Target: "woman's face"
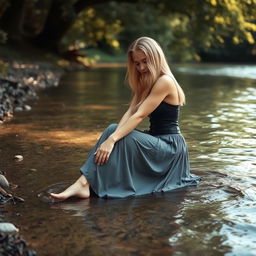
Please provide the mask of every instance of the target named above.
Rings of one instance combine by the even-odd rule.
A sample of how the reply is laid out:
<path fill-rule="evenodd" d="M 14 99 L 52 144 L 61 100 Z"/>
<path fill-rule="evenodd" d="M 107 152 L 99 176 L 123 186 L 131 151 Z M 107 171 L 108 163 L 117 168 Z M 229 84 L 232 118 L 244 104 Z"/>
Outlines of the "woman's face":
<path fill-rule="evenodd" d="M 149 71 L 148 69 L 147 62 L 147 58 L 144 52 L 140 50 L 136 50 L 138 51 L 134 51 L 132 55 L 133 61 L 137 71 L 141 74 L 144 74 L 148 72 Z"/>

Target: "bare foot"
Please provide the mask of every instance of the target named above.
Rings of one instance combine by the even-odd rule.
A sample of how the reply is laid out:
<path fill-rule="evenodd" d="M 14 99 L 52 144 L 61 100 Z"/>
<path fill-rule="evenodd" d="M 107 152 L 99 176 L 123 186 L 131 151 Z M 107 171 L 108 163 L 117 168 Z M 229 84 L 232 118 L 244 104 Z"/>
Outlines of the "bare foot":
<path fill-rule="evenodd" d="M 88 198 L 90 197 L 89 184 L 86 179 L 85 176 L 82 175 L 77 181 L 62 192 L 58 194 L 54 193 L 50 193 L 49 195 L 54 198 L 56 199 L 60 199 L 64 200 L 74 196 L 76 197 L 83 198 Z"/>

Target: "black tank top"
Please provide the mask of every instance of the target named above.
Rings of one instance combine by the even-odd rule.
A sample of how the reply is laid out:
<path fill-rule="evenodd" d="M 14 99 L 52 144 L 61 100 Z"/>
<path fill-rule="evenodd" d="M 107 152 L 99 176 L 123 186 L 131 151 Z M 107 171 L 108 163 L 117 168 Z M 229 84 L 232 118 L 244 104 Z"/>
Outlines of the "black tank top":
<path fill-rule="evenodd" d="M 172 105 L 167 103 L 163 101 L 160 104 L 149 116 L 150 122 L 150 128 L 149 133 L 152 135 L 173 134 L 175 134 L 180 133 L 179 124 L 178 126 L 179 113 L 179 109 L 180 109 L 179 105 Z"/>

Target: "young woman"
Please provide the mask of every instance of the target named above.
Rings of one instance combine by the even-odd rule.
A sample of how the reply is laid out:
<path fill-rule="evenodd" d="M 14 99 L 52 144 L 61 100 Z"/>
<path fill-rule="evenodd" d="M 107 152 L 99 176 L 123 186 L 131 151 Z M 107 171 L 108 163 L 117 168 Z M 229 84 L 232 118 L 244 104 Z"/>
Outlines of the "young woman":
<path fill-rule="evenodd" d="M 76 182 L 61 193 L 57 194 L 51 193 L 52 197 L 58 199 L 66 199 L 72 196 L 86 198 L 90 197 L 90 189 L 100 197 L 122 197 L 142 195 L 154 192 L 168 191 L 187 186 L 196 185 L 200 177 L 190 174 L 187 146 L 178 126 L 178 121 L 180 106 L 185 103 L 185 97 L 182 89 L 177 82 L 170 70 L 163 52 L 161 48 L 156 41 L 148 37 L 141 37 L 134 41 L 130 46 L 128 50 L 128 67 L 127 76 L 129 84 L 133 92 L 133 98 L 127 111 L 121 119 L 118 125 L 112 124 L 104 131 L 101 137 L 90 153 L 87 160 L 81 169 L 82 175 Z M 143 132 L 135 129 L 142 120 L 149 116 L 150 124 L 149 130 Z"/>

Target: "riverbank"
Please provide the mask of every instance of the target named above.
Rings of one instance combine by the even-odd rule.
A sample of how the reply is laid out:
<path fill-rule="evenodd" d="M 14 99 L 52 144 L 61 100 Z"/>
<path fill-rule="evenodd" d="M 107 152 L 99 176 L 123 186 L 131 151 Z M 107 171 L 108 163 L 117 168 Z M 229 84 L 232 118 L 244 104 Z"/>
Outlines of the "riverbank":
<path fill-rule="evenodd" d="M 79 53 L 79 54 L 71 52 L 62 57 L 58 55 L 43 49 L 41 49 L 27 43 L 22 43 L 18 44 L 11 41 L 8 45 L 0 45 L 0 125 L 14 116 L 15 112 L 22 111 L 30 111 L 32 106 L 27 104 L 28 101 L 35 100 L 38 98 L 38 93 L 40 90 L 58 86 L 61 76 L 66 72 L 73 70 L 82 70 L 90 68 L 125 67 L 126 65 L 125 61 L 126 57 L 122 55 L 122 56 L 116 57 L 105 54 L 100 51 L 88 51 Z M 97 60 L 98 55 L 101 55 L 100 59 Z"/>
<path fill-rule="evenodd" d="M 29 100 L 36 100 L 38 97 L 38 91 L 44 89 L 54 86 L 58 86 L 60 78 L 64 72 L 64 70 L 50 64 L 42 63 L 33 63 L 18 61 L 11 61 L 7 64 L 8 66 L 7 71 L 2 75 L 0 77 L 0 124 L 9 119 L 13 117 L 14 113 L 20 111 L 29 111 L 32 107 L 26 103 Z"/>
<path fill-rule="evenodd" d="M 25 48 L 25 46 L 15 47 L 8 45 L 1 45 L 0 50 L 0 125 L 11 119 L 17 111 L 30 111 L 33 106 L 33 101 L 38 100 L 38 92 L 45 89 L 58 86 L 61 77 L 69 67 L 65 61 L 53 56 L 47 57 L 47 53 L 40 52 L 36 49 L 29 47 Z M 17 229 L 5 216 L 4 204 L 20 203 L 14 200 L 14 195 L 9 185 L 6 191 L 1 182 L 0 187 L 0 204 L 2 205 L 0 209 L 0 255 L 32 255 L 30 256 L 37 255 L 35 251 L 30 249 L 30 242 L 25 241 L 22 234 L 19 233 L 19 229 L 23 229 L 19 224 Z M 0 171 L 5 173 L 5 169 L 1 160 Z M 3 179 L 3 175 L 0 177 Z M 29 101 L 31 105 L 28 104 Z"/>

